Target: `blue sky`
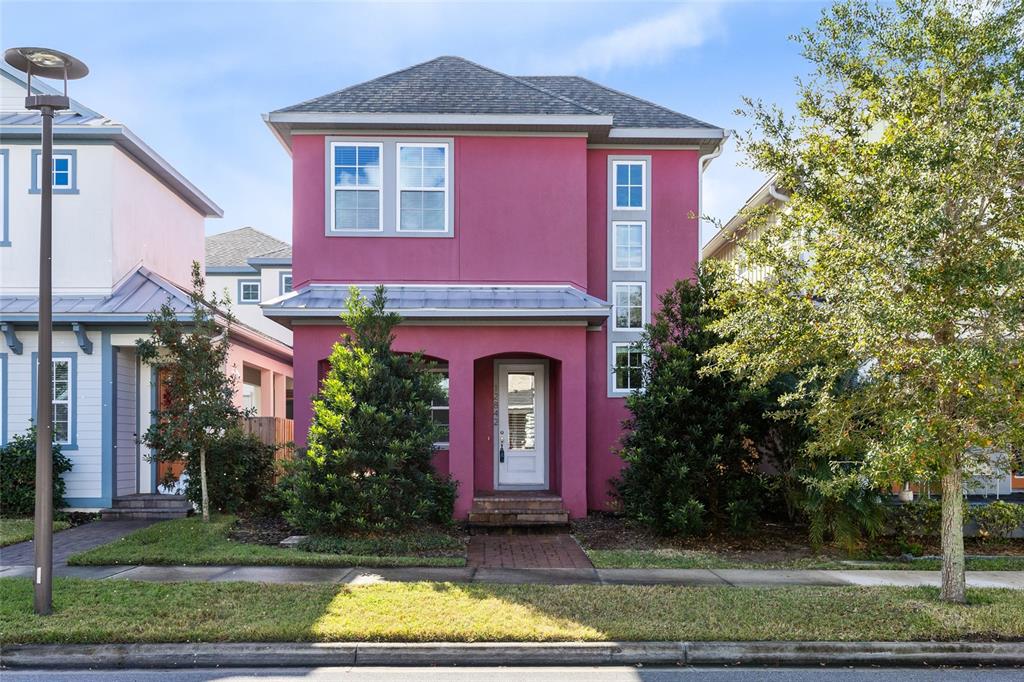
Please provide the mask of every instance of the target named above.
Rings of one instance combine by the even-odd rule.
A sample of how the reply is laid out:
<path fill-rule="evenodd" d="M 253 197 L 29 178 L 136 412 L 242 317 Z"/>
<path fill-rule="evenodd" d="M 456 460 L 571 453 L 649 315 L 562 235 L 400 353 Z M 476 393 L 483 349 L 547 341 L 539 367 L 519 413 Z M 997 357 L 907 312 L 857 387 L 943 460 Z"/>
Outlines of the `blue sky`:
<path fill-rule="evenodd" d="M 261 120 L 260 114 L 444 54 L 459 55 L 512 75 L 579 74 L 727 128 L 743 128 L 744 121 L 733 114 L 743 95 L 774 101 L 792 110 L 795 77 L 807 68 L 788 36 L 815 21 L 826 2 L 710 0 L 691 2 L 418 2 L 412 3 L 280 2 L 21 2 L 1 0 L 0 37 L 3 46 L 40 45 L 64 50 L 85 60 L 92 70 L 87 79 L 73 83 L 71 94 L 86 105 L 128 125 L 223 208 L 226 217 L 206 223 L 210 234 L 248 224 L 290 241 L 290 160 Z M 705 211 L 726 221 L 761 182 L 759 175 L 745 166 L 731 146 L 710 168 L 705 179 Z"/>

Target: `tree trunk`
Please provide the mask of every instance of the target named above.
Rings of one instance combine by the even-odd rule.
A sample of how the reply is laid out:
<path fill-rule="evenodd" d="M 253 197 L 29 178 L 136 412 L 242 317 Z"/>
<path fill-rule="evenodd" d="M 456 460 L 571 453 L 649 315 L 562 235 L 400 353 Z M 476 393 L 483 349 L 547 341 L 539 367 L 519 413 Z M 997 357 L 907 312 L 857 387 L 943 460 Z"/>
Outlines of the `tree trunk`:
<path fill-rule="evenodd" d="M 942 504 L 941 545 L 942 551 L 941 600 L 965 604 L 965 556 L 963 536 L 963 500 L 962 473 L 957 460 L 942 478 Z"/>
<path fill-rule="evenodd" d="M 209 513 L 209 503 L 207 483 L 206 456 L 206 451 L 205 447 L 200 447 L 200 469 L 201 491 L 201 504 L 203 521 L 208 522 L 210 518 Z M 962 556 L 962 539 L 961 541 L 961 558 Z"/>

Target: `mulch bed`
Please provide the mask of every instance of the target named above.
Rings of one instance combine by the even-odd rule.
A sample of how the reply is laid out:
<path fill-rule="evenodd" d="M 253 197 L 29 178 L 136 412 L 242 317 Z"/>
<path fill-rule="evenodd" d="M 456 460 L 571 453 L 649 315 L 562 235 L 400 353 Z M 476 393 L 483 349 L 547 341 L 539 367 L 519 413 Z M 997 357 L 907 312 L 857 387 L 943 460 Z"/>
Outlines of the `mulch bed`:
<path fill-rule="evenodd" d="M 302 533 L 291 527 L 282 517 L 248 517 L 239 519 L 228 535 L 230 539 L 245 543 L 275 546 L 288 537 Z"/>
<path fill-rule="evenodd" d="M 850 558 L 838 548 L 823 548 L 817 552 L 811 548 L 806 527 L 798 524 L 766 523 L 751 535 L 736 535 L 713 532 L 703 537 L 662 537 L 619 515 L 608 513 L 594 513 L 586 518 L 573 520 L 571 531 L 585 549 L 640 550 L 671 549 L 705 552 L 740 561 L 771 562 L 813 557 Z M 1024 540 L 983 541 L 977 538 L 965 538 L 965 553 L 969 555 L 1010 556 L 1024 556 Z M 883 537 L 877 540 L 873 548 L 875 553 L 887 556 L 899 556 L 899 552 L 891 541 Z M 923 543 L 924 554 L 931 555 L 941 554 L 938 537 L 931 541 Z"/>

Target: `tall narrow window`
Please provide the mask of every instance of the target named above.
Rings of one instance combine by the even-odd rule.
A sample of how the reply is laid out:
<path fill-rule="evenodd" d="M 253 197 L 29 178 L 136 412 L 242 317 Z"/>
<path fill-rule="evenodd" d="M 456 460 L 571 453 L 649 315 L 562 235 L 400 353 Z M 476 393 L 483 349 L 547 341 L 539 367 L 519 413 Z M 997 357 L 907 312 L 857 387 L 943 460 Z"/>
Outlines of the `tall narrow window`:
<path fill-rule="evenodd" d="M 646 182 L 646 169 L 644 161 L 614 161 L 613 165 L 614 179 L 614 208 L 621 210 L 645 210 Z"/>
<path fill-rule="evenodd" d="M 438 425 L 442 432 L 442 434 L 435 446 L 442 449 L 447 449 L 449 446 L 449 416 L 450 412 L 449 403 L 449 374 L 447 368 L 441 369 L 433 370 L 441 376 L 440 381 L 444 396 L 441 400 L 432 402 L 431 407 L 433 421 Z"/>
<path fill-rule="evenodd" d="M 52 401 L 53 443 L 66 444 L 70 443 L 71 425 L 71 411 L 72 407 L 71 394 L 70 360 L 66 359 L 53 359 L 51 395 Z"/>
<path fill-rule="evenodd" d="M 614 390 L 622 392 L 630 391 L 642 387 L 643 355 L 639 348 L 627 343 L 613 344 L 614 360 L 613 370 L 615 377 Z"/>
<path fill-rule="evenodd" d="M 446 144 L 400 144 L 396 145 L 399 159 L 398 178 L 398 231 L 447 232 L 447 154 L 448 148 Z"/>
<path fill-rule="evenodd" d="M 335 230 L 357 230 L 378 231 L 382 229 L 381 144 L 355 144 L 333 143 L 332 147 L 333 153 L 333 209 Z"/>
<path fill-rule="evenodd" d="M 291 292 L 293 290 L 292 281 L 292 273 L 282 273 L 281 278 L 281 293 L 283 294 Z"/>
<path fill-rule="evenodd" d="M 613 225 L 613 269 L 621 271 L 643 271 L 645 267 L 645 222 L 621 222 L 615 221 Z"/>
<path fill-rule="evenodd" d="M 613 305 L 614 331 L 638 331 L 643 329 L 645 314 L 645 283 L 633 282 L 627 283 L 614 283 L 613 288 Z"/>

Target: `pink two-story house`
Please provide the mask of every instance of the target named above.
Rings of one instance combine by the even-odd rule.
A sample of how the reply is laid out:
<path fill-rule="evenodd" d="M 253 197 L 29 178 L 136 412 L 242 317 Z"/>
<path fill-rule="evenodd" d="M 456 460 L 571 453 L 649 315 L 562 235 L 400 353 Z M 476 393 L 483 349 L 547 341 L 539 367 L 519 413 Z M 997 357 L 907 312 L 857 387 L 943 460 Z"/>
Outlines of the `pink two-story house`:
<path fill-rule="evenodd" d="M 637 386 L 642 358 L 633 348 L 661 293 L 677 279 L 690 276 L 698 257 L 701 172 L 725 140 L 725 130 L 579 77 L 512 77 L 456 57 L 442 57 L 265 115 L 266 122 L 293 159 L 293 292 L 263 304 L 264 314 L 293 329 L 296 437 L 301 441 L 311 418 L 310 397 L 316 393 L 331 348 L 343 330 L 339 318 L 353 283 L 368 293 L 378 283 L 386 284 L 390 307 L 405 316 L 396 336 L 396 350 L 422 351 L 445 368 L 449 403 L 435 406 L 436 418 L 448 426 L 448 442 L 438 444 L 437 467 L 459 481 L 456 517 L 496 509 L 486 501 L 543 497 L 573 518 L 610 505 L 610 482 L 623 465 L 616 453 L 628 393 Z"/>

